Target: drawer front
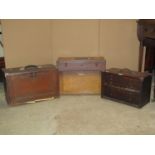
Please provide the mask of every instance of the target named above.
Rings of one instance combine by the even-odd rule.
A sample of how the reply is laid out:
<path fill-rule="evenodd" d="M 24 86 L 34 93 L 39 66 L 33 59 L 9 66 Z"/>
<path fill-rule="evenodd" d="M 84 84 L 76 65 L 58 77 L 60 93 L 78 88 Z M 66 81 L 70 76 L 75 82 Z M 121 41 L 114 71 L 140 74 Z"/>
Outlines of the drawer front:
<path fill-rule="evenodd" d="M 103 62 L 87 62 L 83 63 L 85 62 L 82 63 L 78 62 L 80 63 L 76 62 L 75 63 L 67 62 L 69 63 L 65 62 L 67 63 L 62 63 L 58 64 L 58 69 L 61 71 L 80 71 L 78 70 L 85 71 L 93 70 L 96 71 L 94 70 L 99 71 L 105 71 L 105 63 Z"/>
<path fill-rule="evenodd" d="M 140 104 L 141 98 L 140 92 L 139 92 L 132 90 L 127 90 L 125 89 L 112 86 L 105 85 L 104 88 L 104 90 L 102 92 L 102 96 L 106 96 L 112 98 L 112 99 L 116 99 L 122 101 L 133 104 L 138 105 Z"/>
<path fill-rule="evenodd" d="M 76 71 L 72 72 L 61 72 L 60 75 L 60 93 L 63 94 L 100 94 L 101 88 L 101 77 L 100 72 L 88 71 Z"/>
<path fill-rule="evenodd" d="M 58 86 L 58 75 L 57 71 L 52 71 L 48 70 L 50 71 L 33 72 L 31 73 L 14 75 L 6 77 L 7 93 L 7 94 L 9 97 L 11 102 L 29 101 L 29 100 L 42 98 L 47 97 L 57 96 L 59 92 L 58 91 L 59 87 Z"/>
<path fill-rule="evenodd" d="M 141 90 L 142 84 L 142 82 L 138 79 L 134 78 L 121 75 L 106 73 L 107 72 L 103 72 L 102 75 L 102 81 L 103 81 L 102 83 L 104 84 L 113 85 L 117 87 L 120 87 L 132 89 Z"/>

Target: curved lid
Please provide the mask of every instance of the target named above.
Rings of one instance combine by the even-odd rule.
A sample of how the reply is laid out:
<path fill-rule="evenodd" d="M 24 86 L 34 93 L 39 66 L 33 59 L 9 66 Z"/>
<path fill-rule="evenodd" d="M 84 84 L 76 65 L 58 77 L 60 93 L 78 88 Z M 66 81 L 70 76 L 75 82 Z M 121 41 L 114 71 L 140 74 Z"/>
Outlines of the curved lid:
<path fill-rule="evenodd" d="M 133 71 L 129 69 L 125 68 L 121 69 L 117 68 L 111 68 L 105 71 L 108 72 L 116 74 L 123 75 L 131 77 L 142 78 L 149 76 L 153 75 L 152 74 L 147 72 L 141 72 Z"/>
<path fill-rule="evenodd" d="M 141 25 L 155 25 L 155 19 L 141 19 L 137 20 L 137 23 Z"/>
<path fill-rule="evenodd" d="M 58 62 L 68 62 L 69 61 L 70 62 L 75 61 L 73 62 L 87 61 L 105 61 L 105 58 L 103 57 L 59 57 L 57 61 Z"/>

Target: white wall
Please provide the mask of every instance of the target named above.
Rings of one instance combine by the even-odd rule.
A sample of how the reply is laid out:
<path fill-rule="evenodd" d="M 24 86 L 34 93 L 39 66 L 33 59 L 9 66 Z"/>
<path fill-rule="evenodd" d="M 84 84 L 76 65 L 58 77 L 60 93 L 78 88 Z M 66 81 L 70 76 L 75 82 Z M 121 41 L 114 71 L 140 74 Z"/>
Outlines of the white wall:
<path fill-rule="evenodd" d="M 23 66 L 31 64 L 42 64 L 53 63 L 55 64 L 58 57 L 71 56 L 104 56 L 106 60 L 107 65 L 105 66 L 108 68 L 114 67 L 127 68 L 134 70 L 138 70 L 138 52 L 139 44 L 137 36 L 137 24 L 135 19 L 126 19 L 104 20 L 106 19 L 98 20 L 85 20 L 87 19 L 79 20 L 36 20 L 6 19 L 1 21 L 2 24 L 4 51 L 6 66 L 6 68 Z"/>

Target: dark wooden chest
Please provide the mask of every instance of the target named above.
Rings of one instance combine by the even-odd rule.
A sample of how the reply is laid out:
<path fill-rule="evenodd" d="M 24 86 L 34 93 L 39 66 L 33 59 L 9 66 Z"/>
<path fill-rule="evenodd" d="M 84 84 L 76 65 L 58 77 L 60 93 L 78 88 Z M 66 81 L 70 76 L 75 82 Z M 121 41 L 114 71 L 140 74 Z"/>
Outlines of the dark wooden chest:
<path fill-rule="evenodd" d="M 5 69 L 5 64 L 4 57 L 0 57 L 0 82 L 3 82 L 4 78 L 4 74 L 2 70 L 4 67 Z"/>
<path fill-rule="evenodd" d="M 5 91 L 6 97 L 8 104 L 14 105 L 18 104 L 22 104 L 25 102 L 42 99 L 54 97 L 58 97 L 59 95 L 59 83 L 58 72 L 54 65 L 42 65 L 40 66 L 32 66 L 17 68 L 4 69 L 5 77 Z"/>
<path fill-rule="evenodd" d="M 57 60 L 57 66 L 60 72 L 61 71 L 105 71 L 106 63 L 105 59 L 103 58 L 105 57 L 62 57 Z"/>
<path fill-rule="evenodd" d="M 132 71 L 127 69 L 121 69 L 113 68 L 101 73 L 101 97 L 104 98 L 104 97 L 108 98 L 121 102 L 126 103 L 139 108 L 143 106 L 149 102 L 150 101 L 151 81 L 152 77 L 151 74 Z"/>

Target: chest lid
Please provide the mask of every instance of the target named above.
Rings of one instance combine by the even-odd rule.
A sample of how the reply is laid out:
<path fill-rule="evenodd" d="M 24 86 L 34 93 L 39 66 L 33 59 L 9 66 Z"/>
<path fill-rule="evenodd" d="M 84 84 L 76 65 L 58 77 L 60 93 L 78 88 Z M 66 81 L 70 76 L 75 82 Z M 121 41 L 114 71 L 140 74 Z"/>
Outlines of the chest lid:
<path fill-rule="evenodd" d="M 125 68 L 124 69 L 116 68 L 111 68 L 107 70 L 106 71 L 106 72 L 110 72 L 109 73 L 118 75 L 122 76 L 126 76 L 134 78 L 138 78 L 142 79 L 148 76 L 151 76 L 153 74 L 146 72 L 141 72 L 133 71 L 129 69 Z"/>
<path fill-rule="evenodd" d="M 94 62 L 101 62 L 105 61 L 105 58 L 103 57 L 60 57 L 59 59 L 58 57 L 57 64 L 62 63 L 79 63 Z"/>
<path fill-rule="evenodd" d="M 6 76 L 7 75 L 14 74 L 27 73 L 36 72 L 48 70 L 51 69 L 49 70 L 53 69 L 51 70 L 56 70 L 56 67 L 54 65 L 50 64 L 45 64 L 47 65 L 30 65 L 23 67 L 10 68 L 4 69 L 3 70 Z"/>

